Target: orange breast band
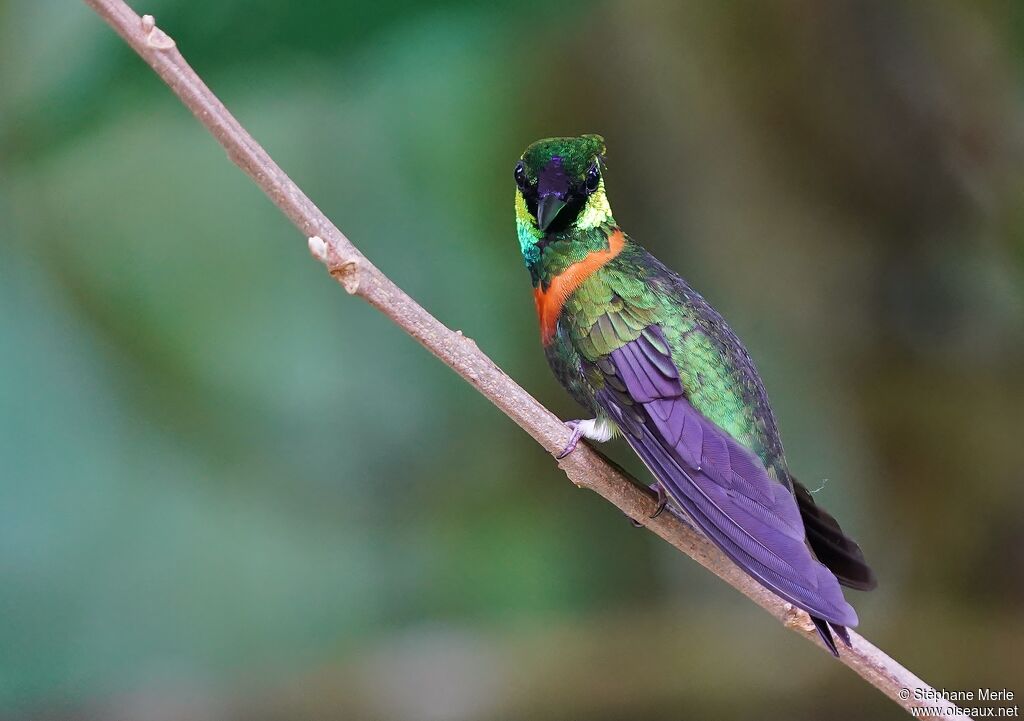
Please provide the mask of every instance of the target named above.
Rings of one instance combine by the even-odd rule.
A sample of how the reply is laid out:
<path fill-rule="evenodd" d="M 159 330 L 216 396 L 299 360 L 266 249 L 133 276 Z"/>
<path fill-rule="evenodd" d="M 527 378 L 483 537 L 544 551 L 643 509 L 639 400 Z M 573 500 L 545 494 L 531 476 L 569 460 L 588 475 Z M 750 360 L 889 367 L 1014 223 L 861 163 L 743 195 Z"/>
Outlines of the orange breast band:
<path fill-rule="evenodd" d="M 569 266 L 560 274 L 552 279 L 547 289 L 535 288 L 534 293 L 536 308 L 540 323 L 542 343 L 547 346 L 555 334 L 558 320 L 565 302 L 570 295 L 591 275 L 619 254 L 625 245 L 625 239 L 621 230 L 615 229 L 610 236 L 608 249 L 590 252 L 581 260 Z"/>

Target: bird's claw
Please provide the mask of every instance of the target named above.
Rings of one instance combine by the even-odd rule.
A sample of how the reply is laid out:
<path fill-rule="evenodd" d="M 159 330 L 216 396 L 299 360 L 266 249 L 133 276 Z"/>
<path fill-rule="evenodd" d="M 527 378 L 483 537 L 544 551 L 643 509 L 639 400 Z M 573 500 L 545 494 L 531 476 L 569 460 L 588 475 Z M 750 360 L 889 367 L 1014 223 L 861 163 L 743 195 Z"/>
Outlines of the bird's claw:
<path fill-rule="evenodd" d="M 561 460 L 573 452 L 576 448 L 583 435 L 583 431 L 580 427 L 580 421 L 576 420 L 566 421 L 565 425 L 571 429 L 572 433 L 569 440 L 566 445 L 560 453 L 556 455 L 556 459 Z"/>
<path fill-rule="evenodd" d="M 668 495 L 664 488 L 660 482 L 655 482 L 652 487 L 656 493 L 657 506 L 654 512 L 648 518 L 653 520 L 659 516 L 666 508 L 668 501 Z M 637 528 L 643 528 L 644 524 L 631 518 L 630 519 L 631 524 Z"/>
<path fill-rule="evenodd" d="M 651 519 L 656 519 L 665 509 L 668 502 L 668 495 L 663 486 L 659 481 L 652 484 L 657 495 L 657 506 L 655 512 L 648 517 Z"/>

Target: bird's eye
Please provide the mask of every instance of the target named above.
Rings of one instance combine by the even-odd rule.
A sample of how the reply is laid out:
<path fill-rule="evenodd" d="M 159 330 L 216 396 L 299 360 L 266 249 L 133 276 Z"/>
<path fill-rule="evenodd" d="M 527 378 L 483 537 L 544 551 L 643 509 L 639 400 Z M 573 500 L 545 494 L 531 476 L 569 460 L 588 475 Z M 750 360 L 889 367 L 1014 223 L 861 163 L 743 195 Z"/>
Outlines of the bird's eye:
<path fill-rule="evenodd" d="M 598 163 L 594 163 L 587 169 L 585 184 L 588 193 L 592 193 L 597 190 L 600 182 L 600 175 Z"/>
<path fill-rule="evenodd" d="M 528 184 L 528 179 L 524 163 L 521 161 L 516 164 L 514 171 L 514 176 L 517 186 L 522 191 L 526 191 Z"/>

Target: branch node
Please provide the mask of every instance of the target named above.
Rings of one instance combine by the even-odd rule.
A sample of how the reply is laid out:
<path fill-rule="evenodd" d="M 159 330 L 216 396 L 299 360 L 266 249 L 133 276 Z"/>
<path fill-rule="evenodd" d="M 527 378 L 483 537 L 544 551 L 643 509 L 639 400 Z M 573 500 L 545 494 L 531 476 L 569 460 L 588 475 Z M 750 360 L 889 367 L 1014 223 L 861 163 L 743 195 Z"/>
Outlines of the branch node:
<path fill-rule="evenodd" d="M 318 260 L 323 263 L 327 263 L 327 244 L 321 237 L 317 236 L 308 237 L 308 244 L 311 254 Z"/>
<path fill-rule="evenodd" d="M 348 294 L 353 295 L 358 292 L 360 285 L 360 267 L 358 262 L 354 260 L 348 260 L 338 265 L 330 268 L 330 272 L 333 277 L 341 283 Z"/>
<path fill-rule="evenodd" d="M 353 259 L 341 260 L 335 248 L 330 245 L 319 235 L 308 237 L 308 246 L 312 256 L 327 266 L 329 272 L 344 288 L 350 294 L 356 294 L 360 287 L 360 267 L 358 261 Z"/>
<path fill-rule="evenodd" d="M 808 614 L 800 609 L 787 602 L 785 605 L 785 610 L 782 619 L 784 626 L 789 629 L 809 633 L 814 631 L 814 626 Z"/>
<path fill-rule="evenodd" d="M 148 46 L 160 50 L 166 50 L 175 47 L 175 41 L 163 31 L 155 25 L 155 20 L 154 16 L 148 14 L 141 17 L 141 27 L 143 32 L 146 33 L 146 41 Z"/>
<path fill-rule="evenodd" d="M 557 466 L 564 472 L 565 472 L 571 483 L 578 489 L 584 490 L 588 488 L 589 486 L 580 480 L 576 474 L 570 472 L 568 464 L 569 456 L 562 459 L 557 459 Z"/>
<path fill-rule="evenodd" d="M 478 345 L 474 339 L 470 337 L 465 335 L 462 330 L 455 330 L 455 334 L 470 344 L 473 348 L 478 349 Z"/>

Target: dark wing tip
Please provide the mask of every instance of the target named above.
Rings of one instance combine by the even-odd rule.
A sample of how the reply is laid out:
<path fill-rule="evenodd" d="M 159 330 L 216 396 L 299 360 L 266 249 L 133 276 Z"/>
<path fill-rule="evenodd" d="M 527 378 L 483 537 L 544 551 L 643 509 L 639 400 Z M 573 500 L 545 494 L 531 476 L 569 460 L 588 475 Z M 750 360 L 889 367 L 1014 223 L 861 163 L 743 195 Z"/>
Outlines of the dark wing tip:
<path fill-rule="evenodd" d="M 877 587 L 877 579 L 873 571 L 867 563 L 860 547 L 854 540 L 845 534 L 835 518 L 815 502 L 811 493 L 795 479 L 791 479 L 793 483 L 794 491 L 807 535 L 808 540 L 817 558 L 835 574 L 841 584 L 847 587 L 863 591 L 870 591 Z"/>
<path fill-rule="evenodd" d="M 819 636 L 823 643 L 834 657 L 839 658 L 840 655 L 837 646 L 833 637 L 833 631 L 848 648 L 852 648 L 848 633 L 844 626 L 830 623 L 823 619 L 812 615 L 810 617 Z"/>

